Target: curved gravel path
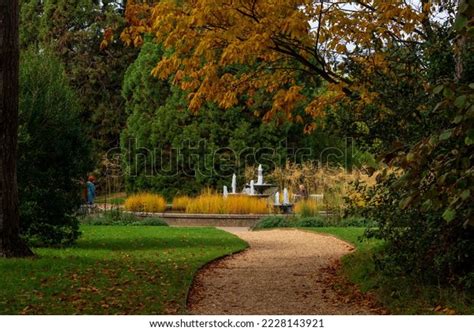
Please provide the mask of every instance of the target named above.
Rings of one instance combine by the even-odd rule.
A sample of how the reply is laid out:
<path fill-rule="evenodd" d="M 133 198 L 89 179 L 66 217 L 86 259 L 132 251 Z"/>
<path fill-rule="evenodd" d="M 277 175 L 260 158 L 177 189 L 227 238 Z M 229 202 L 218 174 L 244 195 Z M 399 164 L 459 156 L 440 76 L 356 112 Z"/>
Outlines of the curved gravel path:
<path fill-rule="evenodd" d="M 288 315 L 361 314 L 373 314 L 377 309 L 365 299 L 361 304 L 360 295 L 355 298 L 344 296 L 333 286 L 335 274 L 334 265 L 342 256 L 352 251 L 353 247 L 345 242 L 330 236 L 296 230 L 246 231 L 233 228 L 226 229 L 249 243 L 250 248 L 242 253 L 234 255 L 211 264 L 199 272 L 190 293 L 188 308 L 192 314 L 284 314 Z"/>

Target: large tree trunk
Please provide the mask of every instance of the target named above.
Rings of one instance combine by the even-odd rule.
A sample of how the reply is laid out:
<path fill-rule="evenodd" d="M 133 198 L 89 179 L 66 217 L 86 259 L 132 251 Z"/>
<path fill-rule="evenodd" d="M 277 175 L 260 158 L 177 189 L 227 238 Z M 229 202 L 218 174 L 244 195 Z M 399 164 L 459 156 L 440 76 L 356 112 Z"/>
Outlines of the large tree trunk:
<path fill-rule="evenodd" d="M 19 91 L 19 46 L 18 35 L 19 17 L 18 0 L 0 0 L 0 256 L 7 257 L 14 257 L 31 256 L 32 252 L 19 237 L 19 217 L 16 167 Z"/>

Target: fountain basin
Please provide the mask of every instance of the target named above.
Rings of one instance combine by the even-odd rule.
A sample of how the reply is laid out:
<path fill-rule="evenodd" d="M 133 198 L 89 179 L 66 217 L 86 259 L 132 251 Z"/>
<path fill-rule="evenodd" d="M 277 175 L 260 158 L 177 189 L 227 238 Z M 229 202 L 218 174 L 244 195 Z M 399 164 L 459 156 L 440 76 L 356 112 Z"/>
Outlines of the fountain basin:
<path fill-rule="evenodd" d="M 293 214 L 293 204 L 275 204 L 274 207 L 279 209 L 283 214 Z"/>
<path fill-rule="evenodd" d="M 271 195 L 272 194 L 265 194 L 264 192 L 269 189 L 277 187 L 276 186 L 276 185 L 267 183 L 261 184 L 254 183 L 253 186 L 256 193 L 250 196 L 258 196 L 267 197 Z M 246 183 L 245 188 L 250 188 L 250 185 Z"/>

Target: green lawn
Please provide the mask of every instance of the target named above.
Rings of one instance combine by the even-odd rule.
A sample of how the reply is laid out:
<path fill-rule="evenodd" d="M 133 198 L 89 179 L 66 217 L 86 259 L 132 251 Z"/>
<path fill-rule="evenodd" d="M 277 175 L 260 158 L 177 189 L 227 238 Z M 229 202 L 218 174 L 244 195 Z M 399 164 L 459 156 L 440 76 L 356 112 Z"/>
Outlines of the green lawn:
<path fill-rule="evenodd" d="M 454 313 L 461 314 L 474 314 L 474 296 L 458 289 L 448 288 L 425 284 L 414 277 L 393 276 L 376 270 L 373 257 L 383 246 L 383 241 L 372 239 L 362 239 L 365 228 L 331 228 L 310 228 L 309 230 L 333 235 L 354 245 L 358 249 L 352 254 L 343 257 L 343 271 L 349 280 L 359 286 L 362 291 L 371 291 L 375 293 L 381 303 L 393 314 L 450 314 Z"/>
<path fill-rule="evenodd" d="M 117 192 L 119 193 L 114 193 L 107 195 L 101 195 L 96 197 L 95 202 L 96 203 L 101 204 L 107 202 L 108 204 L 117 205 L 122 205 L 125 201 L 127 197 L 126 193 L 124 192 Z"/>
<path fill-rule="evenodd" d="M 186 296 L 195 272 L 208 261 L 246 248 L 247 244 L 235 236 L 214 228 L 189 228 L 106 226 L 82 226 L 83 235 L 75 247 L 64 249 L 36 249 L 37 259 L 0 259 L 0 314 L 173 314 L 185 313 Z"/>

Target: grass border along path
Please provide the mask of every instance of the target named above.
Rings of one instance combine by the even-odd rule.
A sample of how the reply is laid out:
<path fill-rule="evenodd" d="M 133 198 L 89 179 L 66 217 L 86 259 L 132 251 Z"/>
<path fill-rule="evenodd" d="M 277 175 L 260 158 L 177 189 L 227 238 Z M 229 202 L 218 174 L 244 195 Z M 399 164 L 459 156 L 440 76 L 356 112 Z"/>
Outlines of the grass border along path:
<path fill-rule="evenodd" d="M 203 265 L 217 258 L 245 249 L 248 244 L 235 236 L 224 231 L 213 228 L 179 228 L 144 226 L 129 227 L 125 226 L 81 226 L 83 234 L 74 247 L 63 249 L 42 248 L 34 250 L 38 258 L 30 259 L 0 259 L 0 314 L 185 314 L 187 293 L 195 274 Z"/>
<path fill-rule="evenodd" d="M 346 227 L 323 227 L 319 228 L 303 228 L 305 230 L 332 235 L 355 245 L 356 251 L 342 258 L 342 270 L 345 277 L 351 282 L 355 284 L 364 292 L 370 291 L 375 294 L 379 302 L 393 314 L 474 314 L 474 308 L 473 295 L 453 288 L 444 288 L 424 283 L 413 277 L 388 275 L 376 270 L 373 257 L 383 246 L 383 241 L 374 239 L 361 239 L 366 228 Z"/>

